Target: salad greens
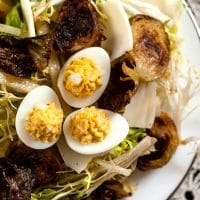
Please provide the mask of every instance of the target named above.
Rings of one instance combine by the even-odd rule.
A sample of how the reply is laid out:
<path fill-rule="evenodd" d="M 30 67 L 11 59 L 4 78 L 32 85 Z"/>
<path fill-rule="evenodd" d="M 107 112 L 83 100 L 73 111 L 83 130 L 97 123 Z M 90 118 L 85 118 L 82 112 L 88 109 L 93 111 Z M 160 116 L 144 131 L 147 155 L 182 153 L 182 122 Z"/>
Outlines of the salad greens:
<path fill-rule="evenodd" d="M 121 155 L 125 153 L 133 148 L 137 145 L 140 140 L 147 136 L 146 131 L 145 129 L 140 129 L 130 128 L 128 136 L 118 145 L 115 147 L 114 147 L 113 151 L 113 155 L 116 157 Z"/>
<path fill-rule="evenodd" d="M 16 134 L 14 126 L 15 124 L 15 116 L 17 111 L 17 107 L 22 99 L 21 97 L 16 96 L 13 94 L 8 92 L 4 86 L 1 86 L 0 91 L 0 157 L 5 156 L 5 153 L 11 141 L 13 141 L 14 138 Z"/>
<path fill-rule="evenodd" d="M 20 16 L 19 10 L 21 6 L 20 7 L 20 2 L 16 2 L 18 3 L 10 10 L 6 16 L 5 23 L 8 25 L 13 26 L 19 28 L 23 28 L 24 26 L 24 24 Z"/>
<path fill-rule="evenodd" d="M 73 197 L 78 198 L 86 197 L 100 185 L 105 181 L 118 175 L 129 175 L 132 171 L 131 166 L 139 157 L 151 148 L 156 141 L 146 135 L 146 129 L 140 129 L 130 128 L 128 136 L 118 145 L 111 150 L 106 154 L 100 157 L 93 159 L 85 171 L 78 174 L 74 171 L 68 168 L 64 171 L 58 173 L 58 178 L 56 182 L 43 188 L 36 189 L 32 194 L 31 200 L 57 200 L 62 198 L 69 199 Z M 173 112 L 172 114 L 177 124 L 181 122 L 180 113 L 191 98 L 192 94 L 198 89 L 190 87 L 193 82 L 189 72 L 189 77 L 185 77 L 182 68 L 185 59 L 180 54 L 180 48 L 182 40 L 178 35 L 177 23 L 170 23 L 171 19 L 173 20 L 174 15 L 179 16 L 182 11 L 181 0 L 160 1 L 158 0 L 158 5 L 163 4 L 160 12 L 164 10 L 167 12 L 162 13 L 163 21 L 171 43 L 171 52 L 172 54 L 170 66 L 170 71 L 167 71 L 164 77 L 158 81 L 160 95 L 166 100 L 165 105 L 160 105 L 165 109 Z M 18 78 L 17 81 L 13 81 L 10 77 L 6 77 L 4 73 L 0 71 L 0 157 L 3 156 L 8 146 L 15 136 L 14 121 L 17 109 L 18 106 L 22 98 L 12 93 L 7 91 L 5 86 L 8 86 L 18 92 L 25 93 L 38 86 L 37 82 L 40 82 L 36 73 L 32 78 L 36 81 L 28 80 L 22 80 Z M 54 13 L 53 0 L 36 0 L 31 2 L 34 18 L 34 23 L 40 20 L 50 23 L 52 17 Z M 17 3 L 7 14 L 5 24 L 11 26 L 22 29 L 26 26 L 20 16 L 19 10 L 20 8 L 20 3 Z M 131 9 L 128 10 L 129 16 L 134 14 L 138 11 L 143 14 L 152 13 L 152 7 L 147 7 L 152 3 L 157 1 L 146 0 L 145 9 L 141 9 L 141 5 L 136 8 L 139 10 Z M 53 61 L 50 61 L 53 63 L 50 68 L 50 75 L 52 80 L 49 84 L 53 83 L 53 87 L 55 85 L 59 68 L 56 69 Z M 136 3 L 134 0 L 122 0 L 125 9 Z M 185 87 L 181 87 L 178 82 L 181 76 L 186 82 Z M 106 0 L 97 0 L 96 3 L 101 3 Z M 187 64 L 188 71 L 191 72 L 191 68 Z M 167 5 L 170 5 L 171 13 Z M 175 8 L 179 9 L 173 12 Z M 172 5 L 174 1 L 174 9 Z M 187 96 L 187 99 L 183 99 Z"/>
<path fill-rule="evenodd" d="M 67 168 L 66 171 L 58 172 L 58 179 L 55 183 L 43 188 L 36 189 L 32 194 L 31 200 L 56 200 L 65 197 L 65 199 L 69 199 L 73 198 L 78 199 L 89 196 L 92 191 L 93 191 L 106 180 L 113 178 L 117 175 L 127 176 L 129 176 L 132 171 L 131 166 L 139 155 L 144 154 L 148 151 L 150 147 L 154 144 L 155 140 L 151 141 L 152 138 L 146 137 L 146 129 L 138 129 L 130 128 L 128 136 L 117 146 L 104 155 L 100 157 L 94 158 L 88 166 L 87 169 L 79 174 L 71 169 Z"/>

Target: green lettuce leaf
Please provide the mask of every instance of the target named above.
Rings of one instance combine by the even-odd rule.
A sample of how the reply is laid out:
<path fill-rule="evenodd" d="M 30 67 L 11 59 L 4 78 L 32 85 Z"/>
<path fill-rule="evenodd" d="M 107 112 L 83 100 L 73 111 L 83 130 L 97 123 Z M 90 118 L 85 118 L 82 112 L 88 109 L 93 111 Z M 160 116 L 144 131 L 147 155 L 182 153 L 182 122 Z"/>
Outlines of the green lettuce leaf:
<path fill-rule="evenodd" d="M 24 24 L 22 20 L 21 21 L 20 13 L 20 9 L 19 11 L 20 7 L 21 7 L 19 1 L 10 11 L 6 16 L 5 24 L 6 23 L 8 25 L 13 26 L 19 28 L 24 28 Z"/>
<path fill-rule="evenodd" d="M 141 129 L 131 128 L 130 127 L 129 132 L 127 136 L 119 145 L 115 146 L 112 152 L 112 153 L 114 156 L 115 157 L 122 155 L 133 148 L 145 137 L 146 137 L 147 133 L 146 135 L 146 129 Z"/>

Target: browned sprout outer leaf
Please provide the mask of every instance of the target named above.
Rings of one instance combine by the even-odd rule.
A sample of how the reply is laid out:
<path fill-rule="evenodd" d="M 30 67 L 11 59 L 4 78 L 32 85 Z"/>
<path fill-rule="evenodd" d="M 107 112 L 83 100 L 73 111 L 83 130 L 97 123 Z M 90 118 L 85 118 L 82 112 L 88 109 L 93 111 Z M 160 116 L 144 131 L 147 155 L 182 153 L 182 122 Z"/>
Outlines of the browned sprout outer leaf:
<path fill-rule="evenodd" d="M 36 72 L 37 70 L 34 61 L 28 51 L 28 49 L 26 43 L 11 36 L 4 35 L 0 35 L 0 69 L 2 69 L 6 72 L 19 77 L 30 77 L 32 73 Z"/>
<path fill-rule="evenodd" d="M 130 188 L 126 187 L 126 184 L 128 183 L 121 183 L 117 181 L 112 180 L 110 181 L 104 182 L 99 188 L 92 193 L 90 197 L 87 198 L 87 200 L 98 200 L 96 199 L 105 200 L 115 200 L 120 199 L 129 196 L 133 195 L 132 194 L 132 192 Z"/>
<path fill-rule="evenodd" d="M 29 77 L 39 69 L 41 71 L 45 69 L 48 65 L 49 60 L 50 58 L 52 47 L 52 38 L 50 34 L 46 35 L 33 38 L 23 39 L 17 39 L 11 36 L 5 35 L 0 36 L 0 69 L 2 69 L 6 72 L 15 76 L 20 77 Z"/>
<path fill-rule="evenodd" d="M 110 79 L 109 83 L 106 89 L 101 97 L 98 102 L 99 107 L 102 108 L 111 110 L 115 112 L 123 112 L 125 108 L 126 105 L 129 104 L 132 97 L 135 93 L 138 87 L 138 84 L 139 80 L 137 74 L 134 70 L 134 62 L 131 53 L 128 53 L 128 52 L 113 62 L 112 65 Z"/>
<path fill-rule="evenodd" d="M 143 15 L 137 15 L 129 19 L 132 27 L 134 43 L 133 53 L 136 66 L 136 70 L 140 78 L 145 81 L 151 81 L 161 77 L 166 70 L 168 66 L 170 58 L 170 44 L 167 33 L 165 32 L 164 25 L 159 21 L 149 16 Z"/>
<path fill-rule="evenodd" d="M 42 186 L 46 185 L 55 179 L 57 175 L 56 172 L 61 170 L 61 161 L 59 156 L 55 150 L 53 149 L 55 148 L 50 148 L 43 150 L 38 150 L 32 149 L 26 146 L 20 142 L 17 141 L 12 143 L 7 153 L 7 158 L 11 160 L 14 163 L 20 166 L 24 166 L 26 168 L 30 168 L 32 171 L 32 173 L 36 179 L 36 182 L 37 186 Z"/>
<path fill-rule="evenodd" d="M 27 44 L 29 52 L 37 68 L 41 71 L 47 68 L 50 59 L 52 48 L 52 38 L 51 34 L 47 34 L 45 35 L 39 36 L 35 38 L 32 38 L 26 39 Z"/>
<path fill-rule="evenodd" d="M 156 151 L 144 156 L 139 158 L 137 166 L 142 170 L 147 170 L 161 167 L 165 165 L 171 158 L 175 152 L 179 144 L 179 138 L 176 127 L 173 121 L 168 115 L 167 113 L 161 113 L 160 117 L 156 117 L 155 121 L 151 130 L 149 130 L 148 134 L 153 137 L 154 137 L 158 140 L 155 145 L 155 147 Z"/>
<path fill-rule="evenodd" d="M 31 191 L 34 184 L 34 179 L 31 173 L 31 170 L 14 164 L 8 160 L 4 158 L 0 158 L 0 199 L 4 199 L 1 195 L 6 197 L 7 200 L 27 200 L 31 199 Z M 3 194 L 6 193 L 5 195 Z"/>
<path fill-rule="evenodd" d="M 102 38 L 102 32 L 97 11 L 96 10 L 89 0 L 65 0 L 61 9 L 57 22 L 55 26 L 54 35 L 54 47 L 58 52 L 66 54 L 70 54 L 87 47 L 96 46 L 100 45 Z"/>

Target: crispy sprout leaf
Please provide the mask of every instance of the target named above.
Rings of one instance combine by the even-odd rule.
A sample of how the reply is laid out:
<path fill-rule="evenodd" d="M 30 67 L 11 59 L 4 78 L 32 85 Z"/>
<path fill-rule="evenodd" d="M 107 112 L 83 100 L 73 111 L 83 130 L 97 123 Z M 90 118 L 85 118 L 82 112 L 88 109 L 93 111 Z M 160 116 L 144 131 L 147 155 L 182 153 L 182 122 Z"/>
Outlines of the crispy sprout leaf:
<path fill-rule="evenodd" d="M 119 58 L 113 61 L 112 66 L 110 80 L 108 85 L 106 89 L 101 97 L 98 102 L 99 107 L 111 110 L 117 112 L 123 112 L 125 108 L 126 105 L 129 104 L 132 97 L 135 93 L 137 91 L 138 85 L 139 80 L 137 74 L 134 70 L 135 64 L 131 53 L 127 53 L 125 54 Z"/>

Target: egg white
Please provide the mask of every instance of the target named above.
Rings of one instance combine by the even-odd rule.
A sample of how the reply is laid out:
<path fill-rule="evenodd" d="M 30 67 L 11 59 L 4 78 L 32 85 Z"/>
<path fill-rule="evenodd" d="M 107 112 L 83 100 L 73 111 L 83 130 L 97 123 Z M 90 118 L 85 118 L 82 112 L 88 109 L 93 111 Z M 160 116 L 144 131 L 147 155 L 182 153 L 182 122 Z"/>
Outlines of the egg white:
<path fill-rule="evenodd" d="M 26 130 L 25 128 L 26 124 L 26 118 L 27 116 L 33 109 L 36 106 L 42 107 L 49 103 L 55 103 L 55 105 L 58 109 L 62 109 L 58 98 L 55 92 L 50 87 L 46 86 L 39 86 L 27 94 L 21 103 L 17 111 L 15 123 L 16 131 L 21 141 L 26 145 L 32 148 L 37 149 L 44 149 L 49 147 L 55 144 L 59 138 L 59 136 L 55 141 L 51 142 L 40 142 L 39 140 L 35 140 Z"/>
<path fill-rule="evenodd" d="M 121 115 L 108 110 L 103 110 L 106 114 L 107 116 L 110 120 L 111 128 L 110 126 L 110 131 L 107 136 L 106 136 L 102 142 L 93 143 L 87 144 L 83 144 L 76 140 L 70 132 L 70 121 L 73 116 L 77 114 L 80 110 L 76 111 L 75 111 L 69 115 L 67 117 L 64 122 L 63 126 L 63 130 L 66 141 L 69 147 L 76 152 L 81 154 L 88 155 L 92 155 L 102 153 L 107 151 L 111 149 L 125 139 L 129 131 L 129 127 L 128 123 L 125 118 L 121 116 Z"/>
<path fill-rule="evenodd" d="M 109 56 L 105 50 L 99 47 L 90 47 L 92 48 L 87 48 L 78 52 L 69 58 L 60 72 L 59 75 L 57 84 L 60 91 L 61 95 L 67 104 L 71 106 L 76 108 L 80 108 L 88 106 L 96 102 L 100 97 L 104 91 L 108 83 L 110 76 L 110 72 L 111 68 L 110 64 L 110 60 Z M 96 65 L 100 68 L 102 75 L 101 80 L 102 84 L 101 87 L 96 90 L 91 96 L 85 97 L 81 97 L 81 98 L 73 96 L 71 93 L 66 90 L 63 84 L 64 74 L 65 71 L 69 65 L 74 59 L 80 58 L 83 57 L 87 57 L 93 60 Z"/>

